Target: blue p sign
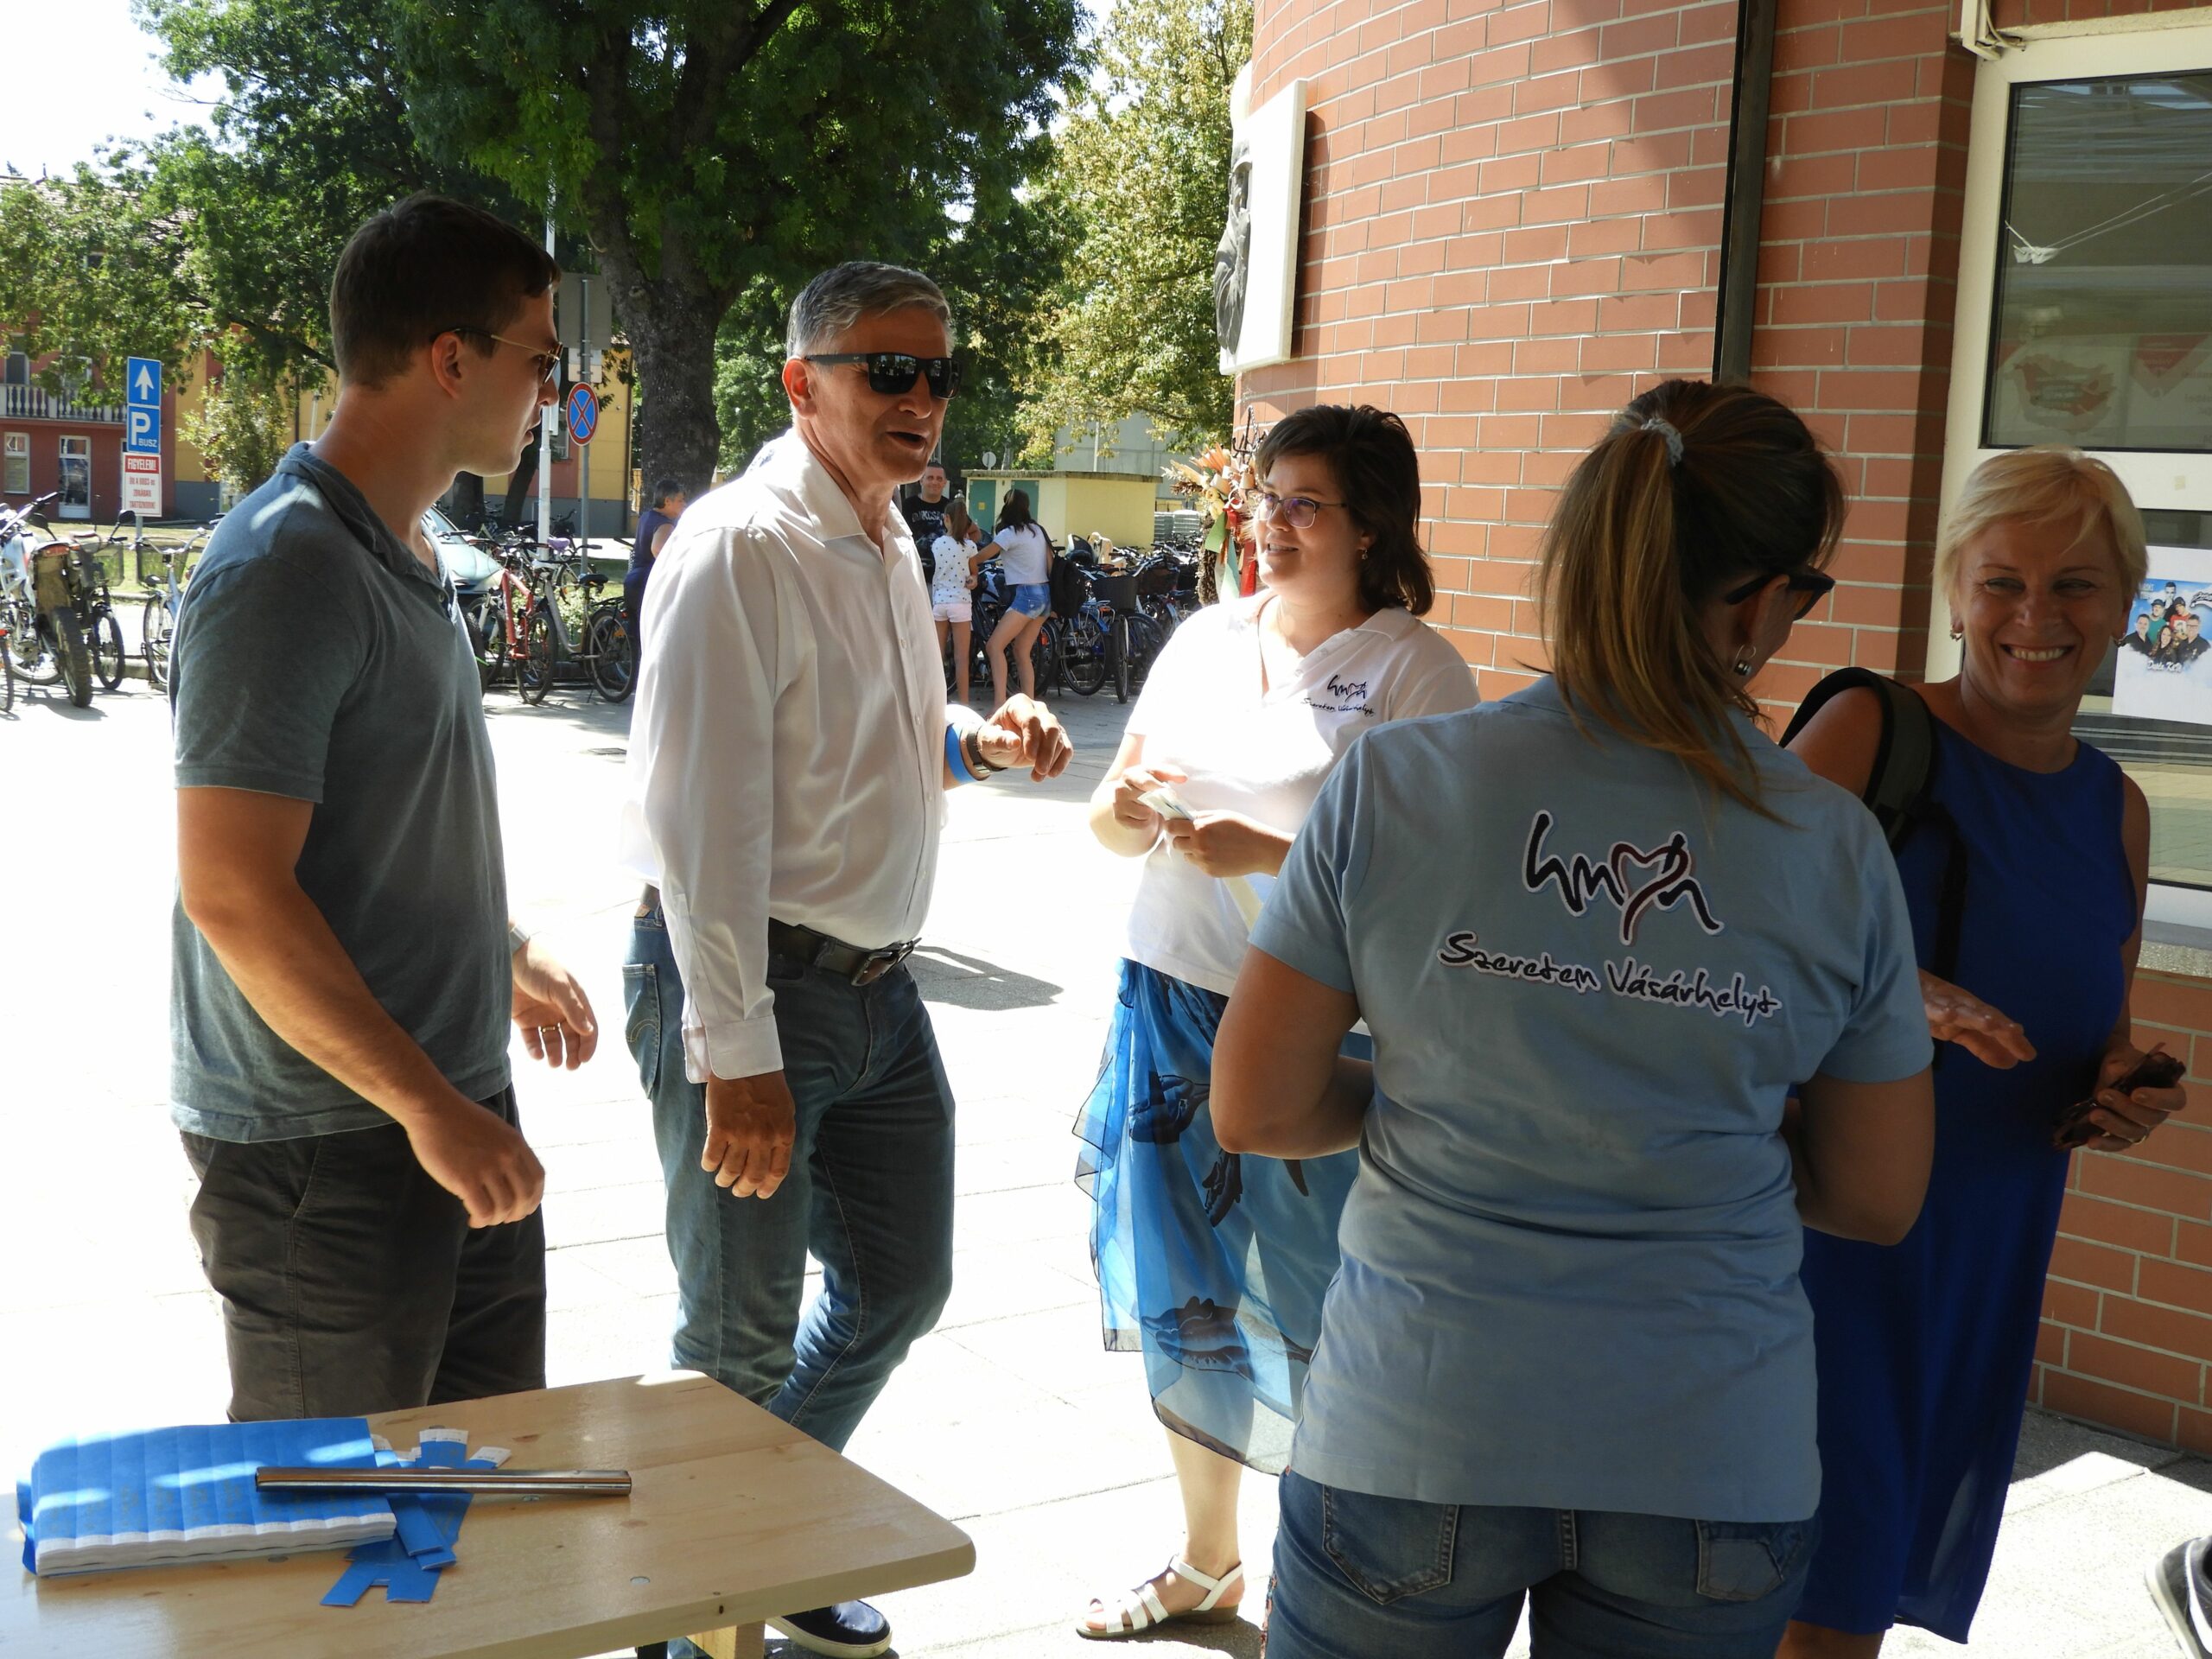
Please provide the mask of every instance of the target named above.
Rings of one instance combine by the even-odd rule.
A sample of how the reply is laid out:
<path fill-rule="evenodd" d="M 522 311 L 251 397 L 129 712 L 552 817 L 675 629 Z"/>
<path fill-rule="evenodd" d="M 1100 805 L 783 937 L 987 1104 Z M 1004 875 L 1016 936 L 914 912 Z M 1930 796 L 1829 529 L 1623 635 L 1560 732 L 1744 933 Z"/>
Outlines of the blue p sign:
<path fill-rule="evenodd" d="M 159 412 L 157 409 L 131 404 L 127 409 L 125 449 L 130 453 L 159 454 Z"/>

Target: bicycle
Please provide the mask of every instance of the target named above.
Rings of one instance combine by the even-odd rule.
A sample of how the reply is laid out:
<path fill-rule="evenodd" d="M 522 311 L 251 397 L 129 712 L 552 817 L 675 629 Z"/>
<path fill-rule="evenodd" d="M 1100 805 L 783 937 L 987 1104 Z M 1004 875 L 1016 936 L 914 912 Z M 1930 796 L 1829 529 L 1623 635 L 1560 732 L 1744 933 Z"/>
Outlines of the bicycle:
<path fill-rule="evenodd" d="M 142 649 L 150 688 L 165 692 L 169 685 L 174 634 L 192 556 L 202 550 L 222 514 L 196 528 L 181 545 L 158 549 L 162 571 L 158 587 L 149 584 L 149 591 L 142 606 Z M 134 553 L 143 574 L 143 552 L 134 542 Z"/>
<path fill-rule="evenodd" d="M 104 554 L 119 544 L 123 522 L 119 517 L 105 539 L 88 533 L 71 537 L 71 546 L 77 565 L 80 600 L 79 623 L 83 629 L 92 670 L 105 690 L 114 692 L 124 678 L 126 658 L 119 622 L 115 613 Z M 144 530 L 133 512 L 132 553 L 137 556 L 143 547 Z"/>
<path fill-rule="evenodd" d="M 1139 593 L 1140 577 L 1132 574 L 1096 575 L 1091 578 L 1092 602 L 1102 613 L 1104 622 L 1104 658 L 1117 702 L 1126 702 L 1132 690 L 1141 684 L 1144 672 L 1161 638 L 1142 608 Z"/>
<path fill-rule="evenodd" d="M 543 602 L 529 584 L 534 567 L 525 556 L 501 545 L 492 551 L 499 566 L 499 575 L 471 607 L 464 606 L 462 618 L 478 664 L 482 688 L 488 692 L 511 665 L 514 671 L 518 694 L 526 704 L 540 705 L 551 688 L 551 664 L 533 656 L 530 649 L 530 622 Z"/>

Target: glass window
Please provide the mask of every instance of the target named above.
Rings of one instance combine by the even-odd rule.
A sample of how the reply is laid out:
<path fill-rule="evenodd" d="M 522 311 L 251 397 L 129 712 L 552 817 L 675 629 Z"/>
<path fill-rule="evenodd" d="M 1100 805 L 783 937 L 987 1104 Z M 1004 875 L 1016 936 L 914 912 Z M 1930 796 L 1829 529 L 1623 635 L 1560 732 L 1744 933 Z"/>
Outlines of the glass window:
<path fill-rule="evenodd" d="M 29 435 L 26 432 L 10 432 L 4 435 L 4 462 L 0 464 L 0 493 L 23 495 L 30 493 L 29 474 Z"/>
<path fill-rule="evenodd" d="M 29 383 L 29 359 L 26 353 L 19 350 L 10 350 L 5 355 L 3 373 L 0 373 L 0 384 L 16 386 L 27 386 Z"/>
<path fill-rule="evenodd" d="M 2063 442 L 2094 450 L 2202 452 L 2212 448 L 2212 70 L 2022 84 L 2013 90 L 2003 194 L 1985 420 L 1985 448 Z"/>

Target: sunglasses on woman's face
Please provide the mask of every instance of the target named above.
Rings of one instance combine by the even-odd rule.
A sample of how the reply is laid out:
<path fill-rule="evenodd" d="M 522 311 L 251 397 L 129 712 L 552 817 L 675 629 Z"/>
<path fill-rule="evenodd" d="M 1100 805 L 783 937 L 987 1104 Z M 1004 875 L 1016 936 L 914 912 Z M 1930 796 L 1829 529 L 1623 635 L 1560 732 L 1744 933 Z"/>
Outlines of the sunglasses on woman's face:
<path fill-rule="evenodd" d="M 1786 588 L 1799 594 L 1794 620 L 1802 620 L 1834 588 L 1836 579 L 1822 572 L 1808 569 L 1785 573 Z M 1722 595 L 1724 604 L 1734 605 L 1750 598 L 1773 580 L 1777 573 L 1769 572 L 1754 577 Z"/>
<path fill-rule="evenodd" d="M 881 395 L 898 396 L 912 389 L 918 374 L 926 379 L 930 394 L 939 401 L 948 400 L 958 392 L 963 377 L 962 365 L 951 357 L 920 358 L 906 353 L 880 352 L 853 353 L 809 354 L 801 360 L 826 365 L 863 365 L 871 390 Z"/>

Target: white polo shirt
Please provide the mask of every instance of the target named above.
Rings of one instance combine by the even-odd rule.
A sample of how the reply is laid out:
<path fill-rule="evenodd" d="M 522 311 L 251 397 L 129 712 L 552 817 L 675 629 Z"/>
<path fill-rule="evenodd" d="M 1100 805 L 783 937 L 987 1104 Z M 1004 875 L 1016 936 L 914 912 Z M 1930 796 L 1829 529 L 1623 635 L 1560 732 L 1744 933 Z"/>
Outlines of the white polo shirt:
<path fill-rule="evenodd" d="M 1285 835 L 1294 835 L 1340 756 L 1357 736 L 1392 720 L 1462 710 L 1479 701 L 1472 671 L 1445 638 L 1402 609 L 1384 610 L 1327 639 L 1306 658 L 1291 681 L 1262 692 L 1260 614 L 1274 594 L 1226 600 L 1198 613 L 1176 630 L 1149 675 L 1126 730 L 1144 739 L 1141 766 L 1183 771 L 1189 778 L 1174 792 L 1195 813 L 1234 810 Z M 1200 874 L 1163 839 L 1148 856 L 1130 916 L 1127 947 L 1129 958 L 1194 985 L 1228 994 L 1247 946 L 1247 925 L 1229 882 Z M 1243 877 L 1263 902 L 1274 878 Z"/>

